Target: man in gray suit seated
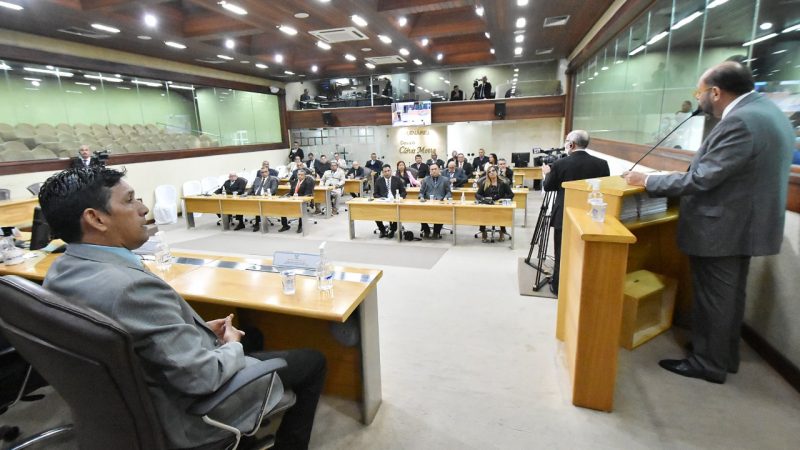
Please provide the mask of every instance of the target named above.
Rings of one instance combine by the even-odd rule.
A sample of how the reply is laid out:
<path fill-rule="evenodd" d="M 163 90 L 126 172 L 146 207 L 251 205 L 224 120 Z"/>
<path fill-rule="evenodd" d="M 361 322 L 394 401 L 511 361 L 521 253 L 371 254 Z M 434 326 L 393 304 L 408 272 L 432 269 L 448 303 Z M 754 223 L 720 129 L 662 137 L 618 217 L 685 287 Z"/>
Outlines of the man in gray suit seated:
<path fill-rule="evenodd" d="M 266 162 L 266 167 L 262 165 L 262 170 L 258 171 L 257 177 L 253 182 L 250 193 L 250 195 L 263 196 L 276 194 L 278 187 L 279 181 L 277 177 L 270 174 L 271 169 L 269 169 L 268 163 Z M 260 229 L 261 217 L 256 215 L 253 230 L 255 233 Z"/>
<path fill-rule="evenodd" d="M 785 115 L 770 99 L 754 91 L 754 79 L 749 69 L 735 62 L 725 62 L 708 70 L 701 76 L 695 95 L 703 112 L 722 119 L 710 132 L 694 156 L 688 171 L 662 175 L 627 172 L 623 175 L 629 184 L 643 186 L 653 196 L 681 197 L 677 239 L 678 247 L 689 256 L 693 283 L 692 350 L 686 359 L 668 359 L 658 362 L 663 368 L 677 374 L 723 384 L 728 373 L 737 373 L 740 364 L 739 345 L 741 325 L 744 313 L 746 286 L 751 256 L 779 254 L 783 237 L 788 185 L 794 137 L 794 130 Z"/>
<path fill-rule="evenodd" d="M 440 200 L 452 198 L 451 190 L 450 186 L 449 179 L 441 175 L 439 165 L 434 163 L 429 166 L 429 175 L 423 179 L 420 189 L 419 198 L 427 200 Z M 441 239 L 440 233 L 442 228 L 442 224 L 434 224 L 433 229 L 433 239 Z M 431 238 L 429 224 L 423 223 L 421 227 L 424 238 Z"/>
<path fill-rule="evenodd" d="M 257 360 L 245 355 L 240 341 L 244 333 L 236 329 L 232 322 L 233 316 L 206 322 L 163 280 L 148 270 L 132 251 L 147 242 L 146 215 L 149 209 L 136 198 L 133 188 L 122 179 L 124 173 L 102 167 L 85 169 L 70 169 L 52 176 L 42 186 L 39 196 L 40 204 L 54 235 L 69 243 L 66 252 L 52 264 L 44 281 L 44 287 L 72 301 L 86 305 L 116 320 L 133 337 L 133 346 L 142 366 L 147 386 L 170 448 L 188 448 L 216 442 L 229 437 L 229 433 L 208 425 L 200 418 L 189 414 L 186 409 L 200 396 L 215 392 L 237 372 Z M 277 448 L 307 449 L 317 404 L 324 382 L 326 367 L 324 356 L 315 350 L 290 350 L 279 352 L 260 352 L 257 359 L 284 358 L 289 366 L 278 372 L 285 386 L 297 393 L 297 402 L 286 414 L 276 436 Z M 263 379 L 248 386 L 226 404 L 217 419 L 232 424 L 254 423 L 254 414 L 267 388 Z"/>

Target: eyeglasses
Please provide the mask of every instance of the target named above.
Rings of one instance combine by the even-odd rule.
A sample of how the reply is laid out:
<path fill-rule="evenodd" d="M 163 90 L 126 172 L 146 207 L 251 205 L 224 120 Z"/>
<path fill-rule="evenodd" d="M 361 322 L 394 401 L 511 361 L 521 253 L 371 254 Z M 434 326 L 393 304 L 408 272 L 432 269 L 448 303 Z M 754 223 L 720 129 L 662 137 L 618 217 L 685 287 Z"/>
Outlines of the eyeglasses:
<path fill-rule="evenodd" d="M 698 89 L 694 91 L 694 97 L 697 98 L 706 92 L 714 88 L 712 87 L 714 86 L 703 89 Z"/>

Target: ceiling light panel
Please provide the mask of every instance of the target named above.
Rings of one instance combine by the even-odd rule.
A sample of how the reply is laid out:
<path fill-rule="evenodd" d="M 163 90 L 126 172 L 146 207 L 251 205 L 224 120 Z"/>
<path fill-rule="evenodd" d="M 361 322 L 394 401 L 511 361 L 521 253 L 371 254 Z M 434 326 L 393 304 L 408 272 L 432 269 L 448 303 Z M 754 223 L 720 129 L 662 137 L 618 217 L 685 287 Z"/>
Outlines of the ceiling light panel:
<path fill-rule="evenodd" d="M 225 1 L 221 1 L 217 3 L 225 9 L 238 15 L 246 15 L 248 14 L 247 10 L 237 4 Z"/>
<path fill-rule="evenodd" d="M 386 44 L 390 44 L 392 43 L 392 39 L 389 37 L 385 35 L 378 35 L 379 40 Z"/>
<path fill-rule="evenodd" d="M 185 49 L 187 48 L 186 45 L 177 42 L 171 41 L 165 41 L 164 44 L 170 47 L 178 49 Z"/>
<path fill-rule="evenodd" d="M 351 19 L 356 25 L 363 27 L 367 27 L 368 26 L 368 22 L 364 19 L 358 15 L 353 15 L 352 14 Z"/>
<path fill-rule="evenodd" d="M 94 23 L 90 26 L 95 29 L 115 34 L 120 32 L 120 30 L 114 27 L 109 26 L 102 24 L 96 23 Z"/>
<path fill-rule="evenodd" d="M 331 48 L 331 46 L 330 45 L 326 43 L 321 41 L 317 41 L 316 43 L 317 47 L 318 47 L 324 50 L 330 50 Z"/>
<path fill-rule="evenodd" d="M 0 1 L 0 7 L 1 7 L 17 11 L 18 11 L 25 9 L 21 6 L 17 4 L 3 1 Z"/>
<path fill-rule="evenodd" d="M 515 24 L 517 28 L 525 28 L 526 24 L 527 23 L 525 18 L 524 17 L 520 17 L 516 20 Z"/>
<path fill-rule="evenodd" d="M 293 36 L 297 34 L 298 32 L 296 29 L 290 26 L 284 25 L 282 25 L 278 27 L 280 31 L 288 35 Z"/>
<path fill-rule="evenodd" d="M 156 16 L 152 14 L 148 13 L 146 15 L 145 13 L 143 20 L 146 26 L 153 28 L 157 26 L 158 24 L 158 20 Z"/>

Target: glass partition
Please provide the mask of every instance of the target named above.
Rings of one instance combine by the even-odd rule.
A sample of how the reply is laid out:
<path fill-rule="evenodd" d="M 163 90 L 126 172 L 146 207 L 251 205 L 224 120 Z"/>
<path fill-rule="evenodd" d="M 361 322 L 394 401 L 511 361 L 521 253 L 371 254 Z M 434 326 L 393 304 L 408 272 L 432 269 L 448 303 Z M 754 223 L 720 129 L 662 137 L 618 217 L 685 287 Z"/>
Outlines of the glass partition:
<path fill-rule="evenodd" d="M 279 98 L 275 95 L 193 85 L 167 80 L 146 79 L 119 74 L 104 73 L 4 60 L 0 60 L 0 91 L 3 101 L 0 105 L 0 162 L 75 157 L 79 147 L 85 143 L 94 151 L 107 151 L 113 154 L 132 153 L 281 142 Z"/>

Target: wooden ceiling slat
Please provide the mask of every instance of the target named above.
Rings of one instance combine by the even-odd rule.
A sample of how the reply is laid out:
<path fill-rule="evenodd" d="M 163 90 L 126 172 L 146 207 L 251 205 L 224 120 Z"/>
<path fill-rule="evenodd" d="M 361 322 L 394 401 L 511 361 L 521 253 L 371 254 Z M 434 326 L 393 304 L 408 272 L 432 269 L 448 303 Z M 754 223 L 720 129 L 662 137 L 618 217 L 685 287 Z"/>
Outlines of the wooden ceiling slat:
<path fill-rule="evenodd" d="M 182 26 L 182 33 L 185 38 L 201 38 L 205 39 L 229 37 L 233 33 L 239 34 L 240 33 L 250 34 L 261 33 L 261 30 L 241 21 L 222 15 L 214 13 L 204 13 L 191 16 L 185 19 Z"/>
<path fill-rule="evenodd" d="M 426 37 L 431 38 L 464 34 L 483 33 L 486 29 L 486 23 L 478 16 L 474 12 L 472 8 L 466 7 L 441 11 L 424 13 L 419 15 L 414 27 L 409 33 L 409 37 L 418 38 Z"/>
<path fill-rule="evenodd" d="M 397 14 L 410 14 L 454 8 L 466 6 L 472 3 L 465 0 L 451 0 L 447 1 L 437 0 L 378 0 L 377 11 L 382 13 L 391 12 Z"/>

